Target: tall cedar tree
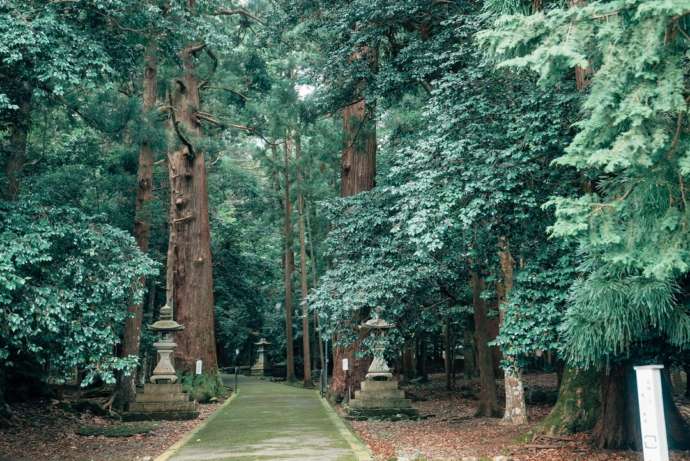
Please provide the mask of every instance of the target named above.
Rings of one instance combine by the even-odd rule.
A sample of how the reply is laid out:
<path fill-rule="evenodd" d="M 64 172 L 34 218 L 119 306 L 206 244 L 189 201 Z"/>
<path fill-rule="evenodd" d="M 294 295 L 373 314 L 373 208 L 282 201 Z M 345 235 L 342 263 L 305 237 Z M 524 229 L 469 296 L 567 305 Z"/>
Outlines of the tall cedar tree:
<path fill-rule="evenodd" d="M 193 372 L 197 360 L 202 360 L 204 372 L 216 372 L 217 361 L 214 325 L 213 271 L 210 244 L 207 177 L 204 153 L 195 148 L 194 143 L 201 134 L 199 80 L 195 72 L 195 58 L 204 51 L 205 45 L 193 42 L 179 52 L 182 68 L 182 75 L 174 81 L 169 94 L 170 104 L 170 129 L 178 140 L 177 147 L 168 153 L 168 162 L 170 189 L 170 200 L 168 264 L 168 295 L 172 301 L 176 320 L 186 328 L 177 334 L 176 362 L 179 370 L 185 372 Z M 195 0 L 189 0 L 188 5 L 193 12 L 195 6 Z"/>
<path fill-rule="evenodd" d="M 312 372 L 310 334 L 308 304 L 308 268 L 305 229 L 304 181 L 302 174 L 301 155 L 302 149 L 301 138 L 299 132 L 295 134 L 295 157 L 297 169 L 298 202 L 300 257 L 300 279 L 302 298 L 301 302 L 302 320 L 303 350 L 303 379 L 304 387 L 313 387 L 311 372 Z"/>
<path fill-rule="evenodd" d="M 290 194 L 290 141 L 289 132 L 286 131 L 286 137 L 284 143 L 283 171 L 284 179 L 284 227 L 283 231 L 284 243 L 284 288 L 285 298 L 284 305 L 285 309 L 286 359 L 286 379 L 289 381 L 295 381 L 294 350 L 293 323 L 293 292 L 292 277 L 295 267 L 293 247 L 292 220 L 292 208 Z"/>
<path fill-rule="evenodd" d="M 341 164 L 341 196 L 346 197 L 355 195 L 361 192 L 373 189 L 375 185 L 377 140 L 376 135 L 375 106 L 367 102 L 364 96 L 366 82 L 359 81 L 355 101 L 344 108 L 343 115 L 344 146 L 342 151 Z M 330 391 L 337 396 L 344 396 L 347 392 L 348 383 L 341 365 L 343 359 L 348 359 L 351 369 L 352 381 L 351 385 L 356 386 L 364 379 L 370 360 L 357 357 L 358 341 L 346 347 L 337 346 L 333 348 L 334 363 L 333 378 Z M 377 49 L 365 45 L 352 59 L 365 59 L 371 68 L 375 68 L 377 60 Z M 352 319 L 352 327 L 356 328 L 365 318 L 368 312 L 361 312 Z"/>

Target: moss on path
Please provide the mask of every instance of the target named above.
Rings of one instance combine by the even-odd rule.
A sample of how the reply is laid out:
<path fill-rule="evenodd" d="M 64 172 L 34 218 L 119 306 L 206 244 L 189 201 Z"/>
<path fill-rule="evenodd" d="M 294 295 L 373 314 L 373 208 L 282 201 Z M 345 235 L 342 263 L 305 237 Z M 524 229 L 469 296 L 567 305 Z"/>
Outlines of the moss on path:
<path fill-rule="evenodd" d="M 328 411 L 322 404 L 316 392 L 295 387 L 246 378 L 240 380 L 238 397 L 223 409 L 170 459 L 174 461 L 238 461 L 261 460 L 345 461 L 357 461 L 357 456 Z"/>

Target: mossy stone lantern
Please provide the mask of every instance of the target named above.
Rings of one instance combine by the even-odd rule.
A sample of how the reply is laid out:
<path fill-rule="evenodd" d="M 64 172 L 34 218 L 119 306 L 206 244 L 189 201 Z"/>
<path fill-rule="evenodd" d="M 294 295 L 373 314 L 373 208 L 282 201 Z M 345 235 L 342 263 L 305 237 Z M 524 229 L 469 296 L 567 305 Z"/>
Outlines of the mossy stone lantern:
<path fill-rule="evenodd" d="M 157 351 L 158 357 L 158 362 L 150 379 L 152 383 L 176 383 L 177 377 L 172 360 L 172 355 L 176 346 L 172 336 L 174 332 L 180 331 L 185 328 L 174 320 L 172 307 L 167 304 L 160 308 L 160 315 L 159 320 L 149 326 L 150 330 L 160 333 L 161 339 L 153 345 Z"/>
<path fill-rule="evenodd" d="M 373 348 L 373 359 L 366 375 L 367 380 L 383 381 L 392 379 L 393 375 L 384 357 L 385 347 L 385 331 L 395 326 L 380 318 L 382 308 L 377 308 L 372 318 L 361 325 L 361 329 L 371 331 L 375 339 L 375 344 Z"/>
<path fill-rule="evenodd" d="M 385 332 L 395 326 L 381 318 L 381 308 L 377 308 L 372 318 L 361 325 L 361 329 L 370 331 L 375 343 L 373 349 L 373 360 L 367 372 L 365 380 L 360 383 L 361 389 L 355 391 L 355 398 L 349 401 L 346 407 L 349 414 L 356 418 L 366 418 L 399 419 L 403 417 L 414 418 L 418 416 L 416 409 L 412 407 L 410 400 L 405 398 L 404 391 L 398 388 L 398 382 L 394 377 L 385 359 Z"/>
<path fill-rule="evenodd" d="M 262 337 L 259 342 L 253 343 L 258 346 L 257 357 L 256 363 L 252 366 L 251 371 L 251 375 L 262 376 L 266 375 L 269 371 L 271 367 L 269 362 L 266 357 L 267 347 L 272 344 Z"/>

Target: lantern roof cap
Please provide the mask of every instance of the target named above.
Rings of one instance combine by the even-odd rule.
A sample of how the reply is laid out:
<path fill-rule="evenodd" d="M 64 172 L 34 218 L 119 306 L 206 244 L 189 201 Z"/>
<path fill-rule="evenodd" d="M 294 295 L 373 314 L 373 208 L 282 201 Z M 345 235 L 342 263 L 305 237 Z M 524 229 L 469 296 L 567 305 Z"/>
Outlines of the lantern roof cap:
<path fill-rule="evenodd" d="M 166 304 L 161 307 L 159 319 L 151 325 L 149 325 L 149 329 L 155 331 L 162 332 L 166 332 L 179 331 L 184 329 L 184 326 L 180 324 L 173 319 L 173 312 L 172 307 Z"/>
<path fill-rule="evenodd" d="M 381 307 L 377 307 L 374 312 L 371 319 L 368 320 L 361 325 L 362 328 L 371 329 L 387 329 L 391 328 L 395 326 L 394 324 L 388 322 L 380 317 L 381 313 L 383 309 Z"/>

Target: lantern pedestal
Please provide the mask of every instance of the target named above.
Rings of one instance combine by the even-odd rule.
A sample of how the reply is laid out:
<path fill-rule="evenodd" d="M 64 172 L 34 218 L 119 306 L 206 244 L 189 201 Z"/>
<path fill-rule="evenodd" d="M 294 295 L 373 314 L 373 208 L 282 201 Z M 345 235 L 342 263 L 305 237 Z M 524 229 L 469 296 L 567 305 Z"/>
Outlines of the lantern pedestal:
<path fill-rule="evenodd" d="M 189 394 L 183 392 L 181 384 L 175 383 L 158 384 L 154 382 L 150 384 L 146 383 L 142 391 L 137 392 L 135 402 L 130 403 L 128 412 L 123 415 L 123 419 L 128 421 L 145 420 L 185 420 L 198 418 L 199 413 L 197 410 L 197 402 L 190 399 Z"/>
<path fill-rule="evenodd" d="M 391 419 L 414 418 L 418 417 L 418 411 L 412 407 L 410 400 L 405 398 L 404 391 L 399 389 L 397 380 L 391 379 L 389 380 L 366 380 L 361 383 L 361 390 L 355 391 L 355 397 L 348 404 L 348 414 L 356 419 L 372 418 L 379 419 Z"/>

